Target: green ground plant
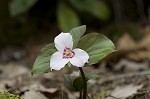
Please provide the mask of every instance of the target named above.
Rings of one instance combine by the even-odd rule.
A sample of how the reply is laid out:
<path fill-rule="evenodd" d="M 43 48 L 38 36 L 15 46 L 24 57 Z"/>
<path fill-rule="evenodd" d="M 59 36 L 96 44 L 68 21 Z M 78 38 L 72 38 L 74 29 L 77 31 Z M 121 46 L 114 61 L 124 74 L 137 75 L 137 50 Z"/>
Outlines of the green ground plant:
<path fill-rule="evenodd" d="M 12 94 L 8 92 L 4 91 L 5 92 L 0 92 L 0 99 L 23 99 L 23 98 L 17 95 Z"/>

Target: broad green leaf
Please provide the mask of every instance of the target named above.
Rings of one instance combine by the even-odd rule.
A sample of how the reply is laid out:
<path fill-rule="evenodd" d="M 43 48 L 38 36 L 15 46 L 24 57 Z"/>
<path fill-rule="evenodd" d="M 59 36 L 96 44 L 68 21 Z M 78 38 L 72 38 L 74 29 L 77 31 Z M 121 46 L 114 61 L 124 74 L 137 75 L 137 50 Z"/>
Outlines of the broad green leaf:
<path fill-rule="evenodd" d="M 50 70 L 50 58 L 53 53 L 57 51 L 53 43 L 51 43 L 47 45 L 41 50 L 41 52 L 37 58 L 36 59 L 33 66 L 32 70 L 32 74 L 43 73 L 49 72 Z"/>
<path fill-rule="evenodd" d="M 70 0 L 71 4 L 76 8 L 81 11 L 84 11 L 90 13 L 96 17 L 100 19 L 105 20 L 109 18 L 110 14 L 109 8 L 105 5 L 107 4 L 105 4 L 101 1 L 95 0 Z"/>
<path fill-rule="evenodd" d="M 83 25 L 72 29 L 69 31 L 71 34 L 73 38 L 73 46 L 75 49 L 77 45 L 79 40 L 80 40 L 81 36 L 83 36 L 86 30 L 86 25 Z"/>
<path fill-rule="evenodd" d="M 78 91 L 74 88 L 73 83 L 74 79 L 78 78 L 75 76 L 71 76 L 67 74 L 64 76 L 64 84 L 67 89 L 71 91 Z"/>
<path fill-rule="evenodd" d="M 75 27 L 80 25 L 80 22 L 78 17 L 74 11 L 75 10 L 73 10 L 68 6 L 61 2 L 58 4 L 57 14 L 57 18 L 59 26 L 62 31 L 66 32 Z"/>
<path fill-rule="evenodd" d="M 112 41 L 107 38 L 107 37 L 102 34 L 96 33 L 92 33 L 88 34 L 82 37 L 78 44 L 78 47 L 86 51 L 89 55 L 89 65 L 94 64 L 98 62 L 109 54 L 115 51 L 115 47 Z"/>
<path fill-rule="evenodd" d="M 9 8 L 11 16 L 15 16 L 28 10 L 39 0 L 12 0 L 9 6 Z"/>
<path fill-rule="evenodd" d="M 74 88 L 78 91 L 82 91 L 84 86 L 83 78 L 81 77 L 76 78 L 73 82 L 73 84 Z"/>
<path fill-rule="evenodd" d="M 95 89 L 96 84 L 95 84 L 88 82 L 87 83 L 87 89 L 88 91 L 93 89 L 94 87 Z"/>
<path fill-rule="evenodd" d="M 100 72 L 92 72 L 90 73 L 86 73 L 85 75 L 87 79 L 88 80 L 98 78 L 100 76 L 99 73 Z"/>

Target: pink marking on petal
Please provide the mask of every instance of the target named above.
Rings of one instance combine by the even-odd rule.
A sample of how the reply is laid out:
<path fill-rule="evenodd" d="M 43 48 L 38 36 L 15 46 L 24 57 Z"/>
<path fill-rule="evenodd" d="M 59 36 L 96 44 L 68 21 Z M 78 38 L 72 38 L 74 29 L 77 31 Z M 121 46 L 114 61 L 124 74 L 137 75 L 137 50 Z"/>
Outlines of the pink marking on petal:
<path fill-rule="evenodd" d="M 75 56 L 75 52 L 74 52 L 69 48 L 65 48 L 63 54 L 63 58 L 68 58 L 66 59 L 70 58 L 73 58 Z"/>

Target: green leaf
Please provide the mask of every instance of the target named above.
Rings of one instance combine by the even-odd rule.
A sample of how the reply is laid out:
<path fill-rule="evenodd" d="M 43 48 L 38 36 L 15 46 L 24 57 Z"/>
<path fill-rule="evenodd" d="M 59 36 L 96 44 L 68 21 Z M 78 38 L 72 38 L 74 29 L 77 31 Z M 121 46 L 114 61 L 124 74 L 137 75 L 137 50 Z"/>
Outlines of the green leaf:
<path fill-rule="evenodd" d="M 71 91 L 77 91 L 74 87 L 73 85 L 74 79 L 78 78 L 76 77 L 78 76 L 71 76 L 67 74 L 64 76 L 64 84 L 67 89 Z"/>
<path fill-rule="evenodd" d="M 73 38 L 73 46 L 75 49 L 77 45 L 79 40 L 80 40 L 81 36 L 83 36 L 86 30 L 86 25 L 83 25 L 72 29 L 69 31 L 71 34 Z"/>
<path fill-rule="evenodd" d="M 106 6 L 107 5 L 102 2 L 103 1 L 94 0 L 70 0 L 71 4 L 76 8 L 81 11 L 84 11 L 90 13 L 96 17 L 103 20 L 107 20 L 110 16 L 110 12 L 108 7 Z"/>
<path fill-rule="evenodd" d="M 36 59 L 33 66 L 32 70 L 32 74 L 42 73 L 46 73 L 50 71 L 50 58 L 53 53 L 57 51 L 53 43 L 51 43 L 47 45 L 41 50 L 41 52 L 37 58 Z"/>
<path fill-rule="evenodd" d="M 82 91 L 84 86 L 83 78 L 81 77 L 76 78 L 73 82 L 73 84 L 74 88 L 78 91 Z"/>
<path fill-rule="evenodd" d="M 92 72 L 90 73 L 86 73 L 85 75 L 87 79 L 88 80 L 98 78 L 100 76 L 99 73 L 100 72 Z"/>
<path fill-rule="evenodd" d="M 11 16 L 15 16 L 28 10 L 39 0 L 12 0 L 12 1 L 9 6 L 9 8 Z"/>
<path fill-rule="evenodd" d="M 86 51 L 89 55 L 89 65 L 94 64 L 98 62 L 105 57 L 111 53 L 115 51 L 115 47 L 112 41 L 107 38 L 107 37 L 102 34 L 96 33 L 92 33 L 88 34 L 82 37 L 80 41 L 79 42 L 78 47 Z"/>
<path fill-rule="evenodd" d="M 75 27 L 80 25 L 80 22 L 78 17 L 74 11 L 68 6 L 61 2 L 60 2 L 58 6 L 57 13 L 57 18 L 59 26 L 62 31 L 66 32 Z"/>
<path fill-rule="evenodd" d="M 95 84 L 88 82 L 87 83 L 87 89 L 88 91 L 91 90 L 96 87 L 96 84 Z"/>

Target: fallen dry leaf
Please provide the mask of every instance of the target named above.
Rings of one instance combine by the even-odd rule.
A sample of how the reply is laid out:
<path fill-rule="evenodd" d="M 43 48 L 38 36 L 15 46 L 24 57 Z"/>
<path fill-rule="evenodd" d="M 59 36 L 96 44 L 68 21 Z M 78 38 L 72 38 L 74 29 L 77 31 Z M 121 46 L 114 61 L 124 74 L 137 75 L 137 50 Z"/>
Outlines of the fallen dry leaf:
<path fill-rule="evenodd" d="M 136 91 L 140 89 L 141 89 L 143 85 L 137 85 L 129 84 L 131 85 L 122 86 L 118 86 L 112 91 L 111 96 L 113 96 L 117 98 L 122 99 L 126 98 L 138 92 Z M 109 97 L 106 99 L 114 99 L 110 97 Z"/>
<path fill-rule="evenodd" d="M 5 66 L 0 66 L 1 72 L 2 70 L 2 75 L 0 75 L 1 77 L 14 78 L 21 75 L 25 74 L 30 73 L 30 70 L 26 67 L 21 64 L 13 63 L 8 63 L 10 64 L 6 64 Z"/>
<path fill-rule="evenodd" d="M 49 99 L 41 93 L 36 91 L 31 90 L 26 92 L 25 93 L 22 97 L 25 99 Z"/>
<path fill-rule="evenodd" d="M 127 50 L 135 48 L 137 45 L 130 35 L 127 33 L 125 33 L 118 41 L 118 42 L 117 46 L 118 44 L 117 49 L 122 50 Z"/>
<path fill-rule="evenodd" d="M 138 50 L 136 51 L 135 51 L 127 55 L 126 57 L 131 60 L 135 61 L 146 60 L 150 60 L 150 50 Z"/>
<path fill-rule="evenodd" d="M 120 71 L 123 67 L 125 71 L 136 71 L 148 69 L 148 67 L 149 65 L 145 63 L 140 63 L 131 61 L 124 59 L 123 59 L 119 61 L 114 68 L 114 70 L 119 71 Z"/>

